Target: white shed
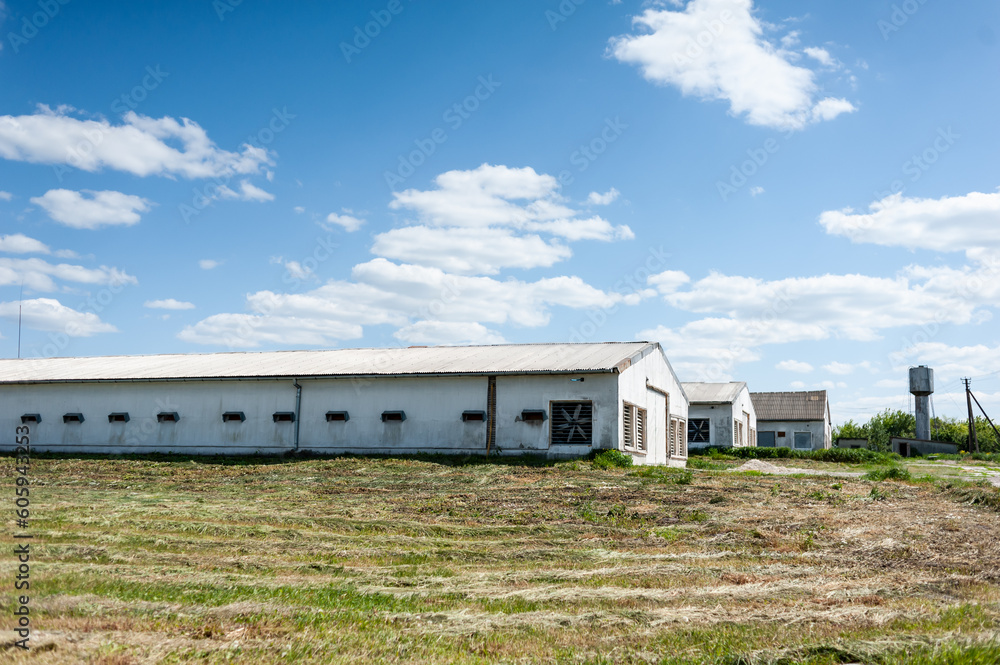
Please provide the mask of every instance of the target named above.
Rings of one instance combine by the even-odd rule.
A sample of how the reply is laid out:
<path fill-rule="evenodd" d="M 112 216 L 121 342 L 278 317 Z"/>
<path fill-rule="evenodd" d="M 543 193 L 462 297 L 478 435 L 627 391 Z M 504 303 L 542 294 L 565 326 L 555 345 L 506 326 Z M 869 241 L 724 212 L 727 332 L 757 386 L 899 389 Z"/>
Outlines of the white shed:
<path fill-rule="evenodd" d="M 751 396 L 759 417 L 759 429 L 758 442 L 759 447 L 787 447 L 805 451 L 827 449 L 831 448 L 832 421 L 827 392 L 821 391 L 753 393 Z"/>
<path fill-rule="evenodd" d="M 542 344 L 107 357 L 0 360 L 0 447 L 14 448 L 15 427 L 28 425 L 34 450 L 89 453 L 276 454 L 288 452 L 399 454 L 428 453 L 465 454 L 539 454 L 554 458 L 585 456 L 595 449 L 617 449 L 631 453 L 638 463 L 684 465 L 686 457 L 687 398 L 658 343 L 629 343 Z"/>
<path fill-rule="evenodd" d="M 735 447 L 756 446 L 757 417 L 746 382 L 714 383 L 686 383 L 682 385 L 689 399 L 688 439 L 690 447 Z"/>

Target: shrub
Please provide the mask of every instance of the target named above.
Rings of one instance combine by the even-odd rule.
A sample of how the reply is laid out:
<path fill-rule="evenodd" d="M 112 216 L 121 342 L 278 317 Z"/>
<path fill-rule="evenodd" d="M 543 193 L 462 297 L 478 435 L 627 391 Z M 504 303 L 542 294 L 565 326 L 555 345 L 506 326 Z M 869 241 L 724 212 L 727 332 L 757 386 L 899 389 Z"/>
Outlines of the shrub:
<path fill-rule="evenodd" d="M 905 468 L 894 466 L 889 467 L 883 467 L 875 469 L 869 472 L 862 477 L 865 480 L 877 481 L 892 480 L 908 481 L 911 480 L 910 472 Z"/>
<path fill-rule="evenodd" d="M 689 471 L 682 469 L 658 466 L 645 466 L 629 475 L 638 477 L 649 478 L 661 483 L 668 484 L 687 485 L 691 483 L 693 479 L 693 474 Z"/>
<path fill-rule="evenodd" d="M 593 463 L 594 468 L 600 469 L 621 468 L 633 467 L 633 460 L 631 456 L 617 450 L 605 450 L 598 453 L 594 456 Z"/>

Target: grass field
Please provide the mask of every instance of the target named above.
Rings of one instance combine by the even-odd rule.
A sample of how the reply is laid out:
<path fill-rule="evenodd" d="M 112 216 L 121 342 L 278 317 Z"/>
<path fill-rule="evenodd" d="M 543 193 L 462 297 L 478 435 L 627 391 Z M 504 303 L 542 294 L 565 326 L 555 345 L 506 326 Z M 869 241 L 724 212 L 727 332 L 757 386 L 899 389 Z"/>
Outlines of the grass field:
<path fill-rule="evenodd" d="M 725 470 L 738 462 L 701 462 L 705 469 L 596 469 L 587 461 L 560 463 L 416 459 L 241 460 L 40 458 L 32 460 L 32 651 L 13 649 L 14 633 L 5 630 L 0 660 L 12 663 L 286 663 L 408 662 L 697 663 L 1000 663 L 1000 495 L 997 488 L 947 479 L 896 482 L 811 475 L 825 470 L 865 472 L 867 468 L 808 462 L 810 474 L 771 476 Z M 9 528 L 0 560 L 0 628 L 11 628 L 16 562 Z M 13 458 L 0 458 L 6 479 L 14 478 Z M 802 468 L 803 460 L 773 463 Z M 928 470 L 913 467 L 914 479 Z"/>

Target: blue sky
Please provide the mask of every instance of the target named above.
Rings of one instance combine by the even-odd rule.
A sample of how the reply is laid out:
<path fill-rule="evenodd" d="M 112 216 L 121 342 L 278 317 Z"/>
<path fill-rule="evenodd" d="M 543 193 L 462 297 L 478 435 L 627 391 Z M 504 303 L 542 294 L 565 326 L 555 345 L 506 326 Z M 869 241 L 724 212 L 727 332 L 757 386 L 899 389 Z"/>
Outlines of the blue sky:
<path fill-rule="evenodd" d="M 431 3 L 415 0 L 339 3 L 213 0 L 129 3 L 3 0 L 0 18 L 0 354 L 17 355 L 18 292 L 23 281 L 22 357 L 447 344 L 651 339 L 662 343 L 682 380 L 746 380 L 753 391 L 829 388 L 837 422 L 907 405 L 906 367 L 928 363 L 938 371 L 937 413 L 963 416 L 959 378 L 970 376 L 984 406 L 1000 414 L 1000 171 L 997 166 L 1000 50 L 1000 5 L 982 0 L 961 3 L 708 0 Z"/>

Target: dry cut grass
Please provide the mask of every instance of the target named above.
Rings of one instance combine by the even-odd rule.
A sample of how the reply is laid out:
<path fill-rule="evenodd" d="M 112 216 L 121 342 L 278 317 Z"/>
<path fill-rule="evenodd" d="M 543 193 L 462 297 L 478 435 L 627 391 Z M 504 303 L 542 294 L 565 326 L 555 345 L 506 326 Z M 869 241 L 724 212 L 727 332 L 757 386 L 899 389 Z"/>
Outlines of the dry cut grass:
<path fill-rule="evenodd" d="M 1000 663 L 1000 516 L 990 488 L 817 476 L 765 476 L 716 470 L 594 469 L 588 461 L 553 464 L 433 459 L 228 460 L 48 458 L 32 461 L 35 556 L 32 572 L 33 650 L 26 654 L 12 648 L 13 634 L 4 631 L 0 661 L 15 663 L 271 663 L 424 662 L 671 663 Z M 15 560 L 0 556 L 0 578 L 13 583 Z M 0 595 L 0 614 L 10 626 L 13 592 Z M 12 477 L 12 458 L 3 458 L 7 478 Z"/>

